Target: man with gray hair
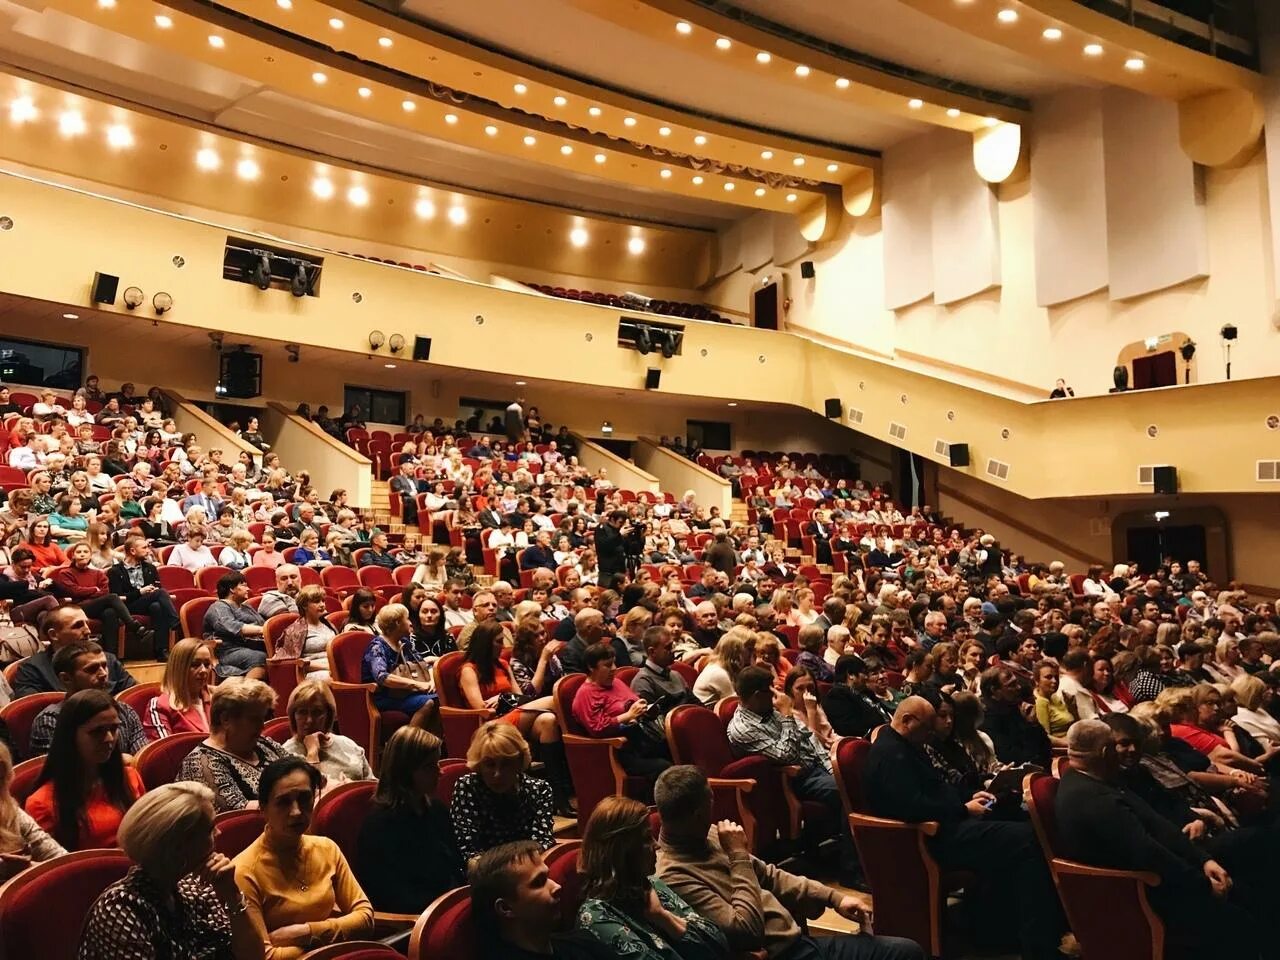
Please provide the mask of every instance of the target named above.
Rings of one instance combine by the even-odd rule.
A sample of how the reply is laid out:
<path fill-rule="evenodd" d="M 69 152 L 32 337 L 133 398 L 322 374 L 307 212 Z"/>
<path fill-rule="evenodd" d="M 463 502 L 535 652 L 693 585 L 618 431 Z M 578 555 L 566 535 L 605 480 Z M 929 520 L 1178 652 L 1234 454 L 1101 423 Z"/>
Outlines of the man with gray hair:
<path fill-rule="evenodd" d="M 587 673 L 584 658 L 587 648 L 598 642 L 610 643 L 614 651 L 615 662 L 625 665 L 629 663 L 629 653 L 623 640 L 617 637 L 606 637 L 603 613 L 596 608 L 587 606 L 579 610 L 574 616 L 573 621 L 575 633 L 558 655 L 564 673 Z"/>
<path fill-rule="evenodd" d="M 1188 956 L 1249 957 L 1276 956 L 1275 947 L 1264 938 L 1255 918 L 1231 900 L 1232 879 L 1225 869 L 1184 833 L 1135 794 L 1119 785 L 1113 730 L 1101 720 L 1081 720 L 1068 732 L 1068 752 L 1071 768 L 1063 774 L 1056 794 L 1055 813 L 1063 855 L 1092 866 L 1153 873 L 1159 877 L 1160 885 L 1146 890 L 1150 903 L 1166 924 L 1171 939 L 1183 946 Z"/>
<path fill-rule="evenodd" d="M 711 791 L 705 773 L 693 766 L 674 766 L 662 772 L 655 786 L 655 798 L 662 824 L 657 863 L 657 875 L 699 914 L 722 929 L 735 955 L 762 949 L 774 960 L 924 960 L 923 948 L 910 940 L 861 934 L 840 934 L 814 939 L 808 937 L 795 918 L 816 916 L 829 906 L 847 919 L 864 925 L 871 911 L 871 899 L 862 893 L 842 893 L 810 879 L 786 872 L 751 855 L 743 827 L 727 819 L 713 824 Z"/>

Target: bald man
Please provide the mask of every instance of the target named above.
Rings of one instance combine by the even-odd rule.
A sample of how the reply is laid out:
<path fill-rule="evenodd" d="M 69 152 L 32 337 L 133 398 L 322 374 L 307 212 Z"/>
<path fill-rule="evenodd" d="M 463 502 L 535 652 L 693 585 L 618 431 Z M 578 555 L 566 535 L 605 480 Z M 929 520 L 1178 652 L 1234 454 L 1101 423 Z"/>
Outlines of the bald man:
<path fill-rule="evenodd" d="M 997 798 L 982 789 L 967 798 L 933 766 L 923 748 L 934 736 L 936 715 L 933 707 L 925 698 L 912 696 L 900 703 L 889 726 L 881 731 L 870 748 L 863 775 L 871 815 L 916 823 L 936 821 L 940 830 L 930 842 L 930 850 L 945 870 L 971 870 L 984 880 L 976 887 L 994 898 L 988 910 L 979 910 L 976 916 L 1016 917 L 1022 957 L 1037 960 L 1061 957 L 1060 945 L 1066 925 L 1046 864 L 1029 823 L 987 820 Z M 1001 930 L 995 929 L 991 936 L 1000 937 Z"/>

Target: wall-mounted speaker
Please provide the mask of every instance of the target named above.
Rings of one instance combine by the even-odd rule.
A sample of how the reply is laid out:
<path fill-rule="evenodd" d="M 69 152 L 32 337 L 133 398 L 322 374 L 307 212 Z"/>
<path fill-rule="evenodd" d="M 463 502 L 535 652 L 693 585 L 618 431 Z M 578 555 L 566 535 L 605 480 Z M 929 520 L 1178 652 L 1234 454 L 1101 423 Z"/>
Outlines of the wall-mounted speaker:
<path fill-rule="evenodd" d="M 1153 471 L 1154 493 L 1165 495 L 1173 495 L 1178 493 L 1177 469 L 1173 466 L 1154 466 Z"/>
<path fill-rule="evenodd" d="M 813 261 L 802 261 L 800 265 L 801 277 L 805 279 L 813 279 L 816 275 L 815 265 Z"/>
<path fill-rule="evenodd" d="M 825 401 L 825 416 L 828 418 L 839 419 L 842 415 L 842 401 L 838 398 L 830 398 Z"/>
<path fill-rule="evenodd" d="M 967 443 L 952 443 L 948 445 L 949 459 L 950 466 L 955 467 L 965 467 L 970 465 L 970 455 Z"/>
<path fill-rule="evenodd" d="M 645 388 L 649 390 L 659 389 L 661 374 L 661 369 L 657 368 L 649 368 L 646 372 Z"/>
<path fill-rule="evenodd" d="M 117 276 L 95 272 L 92 290 L 92 299 L 93 303 L 109 304 L 113 305 L 116 300 L 120 278 Z"/>
<path fill-rule="evenodd" d="M 243 350 L 220 354 L 220 384 L 222 388 L 222 395 L 229 398 L 251 398 L 261 395 L 262 371 L 262 355 Z"/>
<path fill-rule="evenodd" d="M 413 355 L 413 360 L 418 361 L 428 361 L 430 357 L 432 341 L 429 337 L 415 336 Z"/>

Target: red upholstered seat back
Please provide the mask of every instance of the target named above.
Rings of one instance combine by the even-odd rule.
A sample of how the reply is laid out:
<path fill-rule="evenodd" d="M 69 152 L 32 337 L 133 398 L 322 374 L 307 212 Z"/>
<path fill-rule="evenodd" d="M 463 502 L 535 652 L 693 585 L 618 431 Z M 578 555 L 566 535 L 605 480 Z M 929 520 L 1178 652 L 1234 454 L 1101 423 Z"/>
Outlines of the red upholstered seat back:
<path fill-rule="evenodd" d="M 469 773 L 470 769 L 465 761 L 454 758 L 440 761 L 440 776 L 435 792 L 436 798 L 447 807 L 451 804 L 452 796 L 458 782 L 462 777 Z"/>
<path fill-rule="evenodd" d="M 118 701 L 131 707 L 140 717 L 144 716 L 152 700 L 160 694 L 161 686 L 159 682 L 137 684 L 115 695 Z"/>
<path fill-rule="evenodd" d="M 333 679 L 346 683 L 361 683 L 361 677 L 363 657 L 373 638 L 371 634 L 358 631 L 340 633 L 331 642 L 328 650 Z"/>
<path fill-rule="evenodd" d="M 408 960 L 479 960 L 479 950 L 476 930 L 472 919 L 469 888 L 463 887 L 445 893 L 430 905 L 415 923 L 408 951 Z"/>
<path fill-rule="evenodd" d="M 370 811 L 377 785 L 375 781 L 359 781 L 339 785 L 325 794 L 316 805 L 313 813 L 311 829 L 313 833 L 330 838 L 337 844 L 349 861 L 354 861 L 360 826 Z"/>
<path fill-rule="evenodd" d="M 214 846 L 216 851 L 230 858 L 234 858 L 256 840 L 264 830 L 264 817 L 260 810 L 237 810 L 224 812 L 216 816 L 215 821 L 216 834 Z"/>
<path fill-rule="evenodd" d="M 862 779 L 862 770 L 871 745 L 869 741 L 860 738 L 846 737 L 837 742 L 834 757 L 837 781 L 846 800 L 851 813 L 866 813 L 867 809 Z"/>
<path fill-rule="evenodd" d="M 41 692 L 17 698 L 0 710 L 0 721 L 8 732 L 10 742 L 15 752 L 15 760 L 24 760 L 30 756 L 29 744 L 31 728 L 36 717 L 48 706 L 65 698 L 65 692 Z"/>
<path fill-rule="evenodd" d="M 336 591 L 346 588 L 355 589 L 361 585 L 356 572 L 351 568 L 339 566 L 331 566 L 323 569 L 320 575 L 321 582 L 326 589 Z"/>
<path fill-rule="evenodd" d="M 678 758 L 678 762 L 692 764 L 711 777 L 720 776 L 723 769 L 733 761 L 724 726 L 714 712 L 697 705 L 683 705 L 671 711 L 667 716 L 667 729 L 673 759 Z"/>
<path fill-rule="evenodd" d="M 586 679 L 585 674 L 568 674 L 560 679 L 555 685 L 553 693 L 557 715 L 560 719 L 564 732 L 580 736 L 589 736 L 588 731 L 577 722 L 572 713 L 572 706 L 575 695 Z"/>
<path fill-rule="evenodd" d="M 1053 871 L 1069 925 L 1081 945 L 1083 955 L 1096 960 L 1163 960 L 1164 926 L 1147 901 L 1145 884 L 1133 874 L 1121 871 L 1101 870 L 1063 860 L 1054 860 Z"/>
<path fill-rule="evenodd" d="M 1030 782 L 1028 808 L 1041 845 L 1048 859 L 1060 855 L 1059 835 L 1057 829 L 1055 804 L 1059 780 L 1053 776 L 1046 774 L 1031 775 Z"/>
<path fill-rule="evenodd" d="M 124 876 L 131 865 L 129 858 L 120 850 L 84 850 L 34 865 L 0 889 L 0 941 L 5 957 L 14 960 L 76 960 L 84 920 L 93 904 L 106 888 Z"/>
<path fill-rule="evenodd" d="M 558 844 L 543 855 L 551 878 L 561 886 L 560 899 L 562 915 L 562 924 L 565 929 L 571 929 L 574 925 L 577 912 L 583 901 L 582 886 L 582 879 L 578 869 L 578 858 L 581 845 L 581 840 L 570 840 Z"/>
<path fill-rule="evenodd" d="M 436 689 L 441 706 L 464 708 L 468 706 L 462 693 L 459 680 L 461 669 L 465 662 L 465 655 L 458 650 L 446 654 L 437 661 L 434 668 L 436 680 Z"/>
<path fill-rule="evenodd" d="M 45 758 L 41 756 L 15 765 L 9 790 L 11 796 L 20 807 L 24 806 L 27 799 L 35 790 L 36 784 L 43 769 Z"/>
<path fill-rule="evenodd" d="M 206 596 L 189 600 L 181 606 L 179 613 L 183 636 L 199 638 L 204 636 L 203 623 L 205 615 L 217 598 Z"/>
<path fill-rule="evenodd" d="M 176 780 L 183 761 L 199 743 L 205 739 L 205 734 L 197 732 L 181 732 L 151 743 L 144 747 L 135 758 L 136 768 L 148 790 Z"/>

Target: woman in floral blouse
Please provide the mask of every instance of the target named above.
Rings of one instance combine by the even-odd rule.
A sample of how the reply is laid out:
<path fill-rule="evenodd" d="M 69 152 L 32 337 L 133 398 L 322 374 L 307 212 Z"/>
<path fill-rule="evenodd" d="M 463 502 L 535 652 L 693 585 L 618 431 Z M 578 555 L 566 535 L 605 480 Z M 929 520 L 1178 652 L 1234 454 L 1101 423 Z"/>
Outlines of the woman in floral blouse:
<path fill-rule="evenodd" d="M 578 911 L 577 926 L 591 934 L 614 953 L 632 960 L 719 960 L 729 956 L 728 942 L 720 929 L 694 911 L 676 894 L 653 874 L 657 864 L 646 806 L 629 798 L 614 796 L 604 799 L 594 811 L 586 827 L 578 862 L 585 900 Z"/>

